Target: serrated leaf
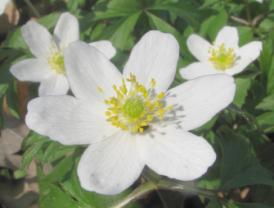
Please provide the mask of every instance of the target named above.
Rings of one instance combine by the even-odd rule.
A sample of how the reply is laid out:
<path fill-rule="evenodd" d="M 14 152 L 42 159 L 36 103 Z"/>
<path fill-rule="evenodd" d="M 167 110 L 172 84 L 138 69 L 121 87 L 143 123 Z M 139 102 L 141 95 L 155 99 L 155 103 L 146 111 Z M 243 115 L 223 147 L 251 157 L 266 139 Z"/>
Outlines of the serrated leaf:
<path fill-rule="evenodd" d="M 237 78 L 235 79 L 236 85 L 236 92 L 233 103 L 240 108 L 244 105 L 246 97 L 247 97 L 248 91 L 250 89 L 251 85 L 251 79 L 247 79 Z"/>
<path fill-rule="evenodd" d="M 194 3 L 196 2 L 181 1 L 177 1 L 179 2 L 164 2 L 157 4 L 157 3 L 149 8 L 149 10 L 156 10 L 163 11 L 167 11 L 175 15 L 176 16 L 178 16 L 185 20 L 188 24 L 195 26 L 199 25 L 199 17 L 197 12 L 196 11 L 198 5 Z"/>
<path fill-rule="evenodd" d="M 274 185 L 274 182 L 272 178 L 272 173 L 263 167 L 259 162 L 255 154 L 252 146 L 248 139 L 242 135 L 238 134 L 227 128 L 223 128 L 220 132 L 220 142 L 222 154 L 221 169 L 221 188 L 225 190 L 229 190 L 233 188 L 243 187 L 243 186 L 259 184 L 270 185 Z"/>
<path fill-rule="evenodd" d="M 228 16 L 226 12 L 224 10 L 217 15 L 213 15 L 208 18 L 208 19 L 203 22 L 200 29 L 200 33 L 202 36 L 206 36 L 208 35 L 212 41 L 214 40 L 217 34 L 222 27 L 226 25 L 228 20 Z"/>
<path fill-rule="evenodd" d="M 110 39 L 115 47 L 123 50 L 131 48 L 133 44 L 133 40 L 131 38 L 131 34 L 140 15 L 140 12 L 137 12 L 128 17 L 123 21 L 121 23 L 114 33 L 113 34 Z"/>
<path fill-rule="evenodd" d="M 270 112 L 267 112 L 260 115 L 256 117 L 256 119 L 260 126 L 261 126 L 265 133 L 270 133 L 274 132 L 274 111 Z"/>
<path fill-rule="evenodd" d="M 177 39 L 178 40 L 180 40 L 180 33 L 173 27 L 165 21 L 162 19 L 149 12 L 146 12 L 147 15 L 152 23 L 154 28 L 163 32 L 170 33 L 174 35 Z"/>
<path fill-rule="evenodd" d="M 45 183 L 40 183 L 40 192 L 39 207 L 44 208 L 62 208 L 60 207 L 69 208 L 82 208 L 77 202 L 70 197 L 57 186 L 53 184 Z"/>
<path fill-rule="evenodd" d="M 137 0 L 112 0 L 111 2 L 110 0 L 105 9 L 95 9 L 95 19 L 96 21 L 100 20 L 113 18 L 116 17 L 128 17 L 135 13 L 140 12 L 141 10 L 141 2 Z"/>
<path fill-rule="evenodd" d="M 262 102 L 257 105 L 256 108 L 257 109 L 268 111 L 270 111 L 274 110 L 274 94 L 272 94 L 268 96 L 263 99 Z"/>

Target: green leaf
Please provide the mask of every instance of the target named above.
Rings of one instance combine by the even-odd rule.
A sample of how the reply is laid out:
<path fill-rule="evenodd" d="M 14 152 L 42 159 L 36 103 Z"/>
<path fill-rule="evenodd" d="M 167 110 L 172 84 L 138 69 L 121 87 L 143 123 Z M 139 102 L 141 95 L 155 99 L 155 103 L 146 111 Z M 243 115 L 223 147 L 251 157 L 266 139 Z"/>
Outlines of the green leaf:
<path fill-rule="evenodd" d="M 8 84 L 0 84 L 0 99 L 4 96 L 7 91 L 8 88 Z"/>
<path fill-rule="evenodd" d="M 2 43 L 3 47 L 10 48 L 14 48 L 18 49 L 19 48 L 26 49 L 27 47 L 27 46 L 21 34 L 21 28 L 18 28 L 16 29 L 12 32 L 9 33 L 5 41 Z"/>
<path fill-rule="evenodd" d="M 207 208 L 222 208 L 222 204 L 220 202 L 219 203 L 217 199 L 213 199 L 211 200 L 210 200 L 209 204 L 205 207 Z"/>
<path fill-rule="evenodd" d="M 165 21 L 151 13 L 147 12 L 146 13 L 150 20 L 154 28 L 163 32 L 170 33 L 174 35 L 179 42 L 180 39 L 180 33 L 173 27 Z"/>
<path fill-rule="evenodd" d="M 49 145 L 48 145 L 43 154 L 40 161 L 43 163 L 47 163 L 52 162 L 63 157 L 67 155 L 69 155 L 74 152 L 77 147 L 73 146 L 71 146 L 63 145 L 57 142 L 51 141 L 50 141 Z"/>
<path fill-rule="evenodd" d="M 106 8 L 101 9 L 97 4 L 97 9 L 95 6 L 95 21 L 117 17 L 128 17 L 135 13 L 137 13 L 141 11 L 141 2 L 137 0 L 111 0 L 113 1 L 109 1 Z"/>
<path fill-rule="evenodd" d="M 10 48 L 14 48 L 16 49 L 21 48 L 25 49 L 28 48 L 21 34 L 21 28 L 16 28 L 14 31 L 9 33 L 7 38 L 6 39 L 3 43 L 3 47 Z M 38 20 L 38 22 L 46 27 L 46 28 L 51 29 L 54 27 L 60 15 L 59 13 L 50 13 L 52 14 L 43 17 Z"/>
<path fill-rule="evenodd" d="M 108 5 L 108 9 L 110 9 L 122 12 L 134 13 L 140 11 L 141 7 L 142 9 L 142 5 L 141 1 L 137 0 L 111 0 Z"/>
<path fill-rule="evenodd" d="M 83 207 L 82 207 L 74 200 L 68 195 L 64 192 L 57 186 L 53 184 L 45 183 L 40 183 L 40 192 L 39 207 L 44 208 L 62 208 L 60 207 L 69 208 L 85 208 Z"/>
<path fill-rule="evenodd" d="M 233 188 L 241 187 L 249 185 L 261 184 L 268 185 L 274 185 L 274 182 L 272 178 L 272 173 L 263 167 L 261 165 L 256 157 L 252 146 L 248 139 L 242 135 L 238 134 L 227 128 L 223 128 L 220 132 L 220 140 L 219 138 L 222 153 L 221 170 L 221 188 L 225 190 L 229 190 Z"/>
<path fill-rule="evenodd" d="M 191 1 L 192 2 L 185 1 L 171 2 L 167 2 L 166 3 L 165 1 L 159 4 L 156 4 L 148 8 L 151 10 L 167 11 L 171 13 L 176 16 L 178 16 L 185 20 L 188 24 L 195 26 L 198 26 L 199 24 L 199 18 L 197 10 L 198 5 L 195 2 Z"/>
<path fill-rule="evenodd" d="M 239 35 L 239 42 L 241 46 L 248 43 L 249 42 L 253 40 L 253 32 L 251 28 L 250 27 L 246 27 L 240 26 L 242 27 L 237 27 Z"/>
<path fill-rule="evenodd" d="M 256 119 L 259 124 L 263 129 L 265 133 L 270 133 L 274 132 L 274 111 L 270 112 L 267 112 L 260 115 L 256 117 Z"/>
<path fill-rule="evenodd" d="M 52 171 L 47 175 L 42 178 L 42 181 L 44 181 L 47 183 L 51 183 L 60 181 L 64 181 L 66 178 L 68 174 L 72 169 L 77 158 L 75 153 L 66 157 L 60 161 L 54 166 Z"/>
<path fill-rule="evenodd" d="M 256 108 L 257 109 L 268 111 L 274 110 L 274 94 L 272 94 L 268 96 L 263 99 L 262 102 L 257 105 Z"/>
<path fill-rule="evenodd" d="M 140 15 L 140 12 L 137 12 L 128 17 L 122 21 L 116 30 L 113 34 L 110 39 L 116 48 L 122 49 L 122 50 L 131 48 L 133 45 L 134 44 L 132 38 L 131 34 Z"/>
<path fill-rule="evenodd" d="M 224 10 L 217 15 L 210 16 L 209 18 L 202 23 L 200 30 L 200 34 L 203 36 L 204 36 L 208 35 L 212 41 L 214 40 L 217 34 L 222 27 L 226 25 L 228 20 L 228 16 L 226 12 Z"/>
<path fill-rule="evenodd" d="M 248 92 L 251 86 L 251 79 L 236 78 L 235 83 L 236 81 L 236 92 L 233 103 L 240 108 L 244 105 Z"/>
<path fill-rule="evenodd" d="M 76 170 L 77 166 L 75 166 L 74 170 L 73 170 L 68 178 L 69 180 L 65 181 L 62 185 L 63 190 L 64 190 L 71 196 L 75 199 L 82 204 L 85 204 L 95 208 L 108 207 L 110 207 L 118 201 L 124 197 L 128 194 L 129 194 L 129 191 L 124 191 L 123 193 L 116 195 L 110 196 L 106 196 L 98 194 L 94 192 L 89 192 L 84 190 L 80 185 L 77 174 Z M 132 204 L 125 207 L 129 208 L 135 208 L 139 207 L 137 203 L 132 203 Z"/>
<path fill-rule="evenodd" d="M 7 90 L 7 101 L 8 109 L 11 115 L 14 117 L 18 119 L 20 118 L 19 109 L 18 102 L 19 104 L 17 93 L 17 83 L 14 81 Z"/>
<path fill-rule="evenodd" d="M 35 158 L 36 157 L 38 152 L 40 151 L 43 146 L 47 141 L 45 140 L 41 140 L 39 141 L 34 143 L 24 152 L 20 167 L 20 170 L 26 170 L 26 169 Z"/>
<path fill-rule="evenodd" d="M 44 26 L 48 29 L 50 29 L 54 28 L 60 16 L 60 13 L 55 12 L 53 13 L 52 13 L 48 15 L 41 17 L 43 18 L 38 19 L 38 22 Z"/>

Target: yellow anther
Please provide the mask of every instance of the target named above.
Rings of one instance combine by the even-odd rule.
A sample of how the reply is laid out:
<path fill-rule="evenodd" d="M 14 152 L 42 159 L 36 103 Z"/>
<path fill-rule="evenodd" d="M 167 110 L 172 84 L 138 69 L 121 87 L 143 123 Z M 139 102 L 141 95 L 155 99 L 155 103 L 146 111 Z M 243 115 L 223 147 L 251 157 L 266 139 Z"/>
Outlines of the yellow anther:
<path fill-rule="evenodd" d="M 114 126 L 123 130 L 132 132 L 133 133 L 143 133 L 144 131 L 154 119 L 162 119 L 167 111 L 169 111 L 169 107 L 165 107 L 163 100 L 166 95 L 162 92 L 156 95 L 154 89 L 156 85 L 156 82 L 153 78 L 150 83 L 150 88 L 146 89 L 146 87 L 137 81 L 136 76 L 132 74 L 126 80 L 129 84 L 129 90 L 124 80 L 122 80 L 122 84 L 118 88 L 115 84 L 113 86 L 116 96 L 111 97 L 105 101 L 108 107 L 105 113 L 108 122 L 109 122 Z"/>
<path fill-rule="evenodd" d="M 234 51 L 234 49 L 225 47 L 224 43 L 223 45 L 222 43 L 220 46 L 216 48 L 212 48 L 209 50 L 210 56 L 209 60 L 214 66 L 217 70 L 225 71 L 227 69 L 233 66 L 235 63 L 237 59 L 237 57 Z"/>
<path fill-rule="evenodd" d="M 48 59 L 48 63 L 52 70 L 59 74 L 65 74 L 64 59 L 63 54 L 60 52 L 55 52 L 53 53 L 52 53 L 50 57 Z"/>

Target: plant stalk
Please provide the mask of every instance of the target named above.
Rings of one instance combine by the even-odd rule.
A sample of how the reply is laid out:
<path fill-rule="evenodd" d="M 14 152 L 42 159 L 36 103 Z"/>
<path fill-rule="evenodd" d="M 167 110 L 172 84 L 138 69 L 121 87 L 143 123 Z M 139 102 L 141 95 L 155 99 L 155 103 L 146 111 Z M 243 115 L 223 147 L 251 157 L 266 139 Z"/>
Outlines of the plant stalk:
<path fill-rule="evenodd" d="M 211 191 L 212 190 L 201 189 L 188 184 L 180 181 L 176 181 L 167 179 L 162 179 L 157 182 L 148 181 L 142 184 L 138 187 L 131 193 L 123 199 L 113 206 L 109 207 L 112 208 L 122 208 L 131 203 L 141 198 L 150 192 L 154 190 L 162 189 L 166 190 L 170 190 L 174 191 L 191 193 L 196 194 L 200 194 L 209 198 L 212 198 L 217 197 L 217 192 Z"/>

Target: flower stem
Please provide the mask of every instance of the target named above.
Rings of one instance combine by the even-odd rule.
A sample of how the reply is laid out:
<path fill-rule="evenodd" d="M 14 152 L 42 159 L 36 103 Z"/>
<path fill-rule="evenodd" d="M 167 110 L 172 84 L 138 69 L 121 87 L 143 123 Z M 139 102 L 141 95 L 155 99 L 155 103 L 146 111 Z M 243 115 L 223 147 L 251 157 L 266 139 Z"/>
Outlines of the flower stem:
<path fill-rule="evenodd" d="M 170 190 L 174 191 L 191 193 L 196 194 L 200 194 L 209 198 L 213 198 L 217 197 L 217 192 L 209 190 L 203 189 L 198 188 L 193 186 L 188 183 L 183 182 L 174 180 L 166 179 L 162 179 L 157 182 L 148 181 L 148 182 L 142 184 L 138 187 L 131 193 L 123 199 L 113 206 L 109 207 L 112 208 L 122 208 L 131 203 L 142 197 L 150 192 L 154 190 L 161 189 Z"/>
<path fill-rule="evenodd" d="M 40 14 L 36 8 L 34 6 L 30 0 L 24 0 L 27 5 L 32 11 L 35 16 L 39 18 L 40 18 Z"/>
<path fill-rule="evenodd" d="M 150 182 L 145 182 L 147 183 L 142 184 L 138 187 L 131 193 L 123 199 L 113 206 L 109 207 L 112 208 L 120 208 L 124 207 L 134 201 L 135 201 L 143 196 L 148 193 L 156 189 L 157 189 L 157 187 L 154 183 Z"/>

